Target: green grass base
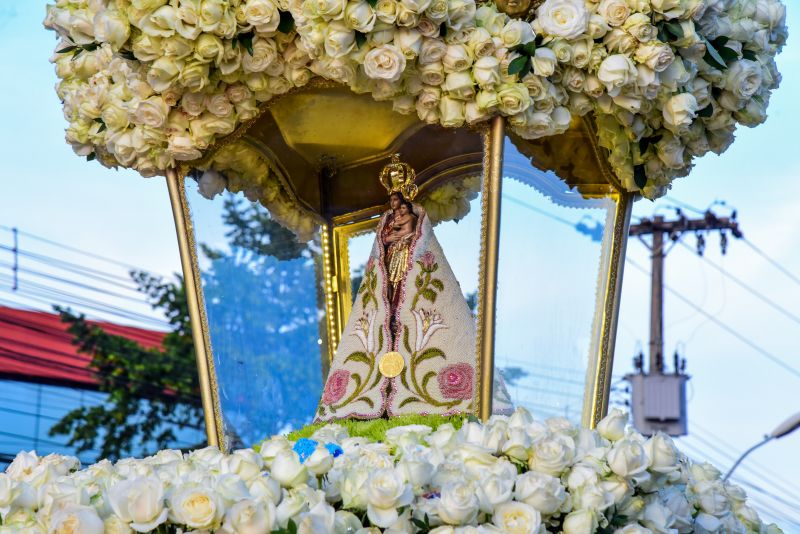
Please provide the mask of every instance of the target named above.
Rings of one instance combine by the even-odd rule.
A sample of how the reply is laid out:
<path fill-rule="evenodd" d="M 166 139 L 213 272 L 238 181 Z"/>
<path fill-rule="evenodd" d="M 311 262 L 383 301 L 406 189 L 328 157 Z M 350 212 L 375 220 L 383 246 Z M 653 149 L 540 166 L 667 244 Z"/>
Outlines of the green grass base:
<path fill-rule="evenodd" d="M 346 429 L 351 437 L 364 437 L 374 441 L 383 441 L 387 431 L 394 427 L 410 425 L 425 425 L 430 427 L 434 430 L 443 424 L 450 423 L 457 429 L 461 428 L 464 421 L 475 417 L 460 415 L 454 416 L 422 415 L 406 415 L 385 419 L 363 420 L 346 419 L 330 422 L 308 425 L 287 435 L 287 439 L 295 441 L 301 438 L 310 438 L 315 431 L 329 424 L 338 424 Z"/>

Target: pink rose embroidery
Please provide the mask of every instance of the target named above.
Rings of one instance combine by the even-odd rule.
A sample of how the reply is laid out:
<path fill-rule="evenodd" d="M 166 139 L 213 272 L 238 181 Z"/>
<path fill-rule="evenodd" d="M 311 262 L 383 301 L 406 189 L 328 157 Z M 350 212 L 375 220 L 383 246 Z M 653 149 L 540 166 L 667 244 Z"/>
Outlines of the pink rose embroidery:
<path fill-rule="evenodd" d="M 473 369 L 471 365 L 466 363 L 458 363 L 443 368 L 439 373 L 437 378 L 440 390 L 444 397 L 450 399 L 471 399 L 473 388 Z"/>
<path fill-rule="evenodd" d="M 337 370 L 330 375 L 327 380 L 322 398 L 322 403 L 328 405 L 334 404 L 342 398 L 346 391 L 350 376 L 350 372 L 343 370 Z"/>
<path fill-rule="evenodd" d="M 420 259 L 420 261 L 424 269 L 428 271 L 432 270 L 435 263 L 435 258 L 434 254 L 430 251 L 426 251 Z"/>

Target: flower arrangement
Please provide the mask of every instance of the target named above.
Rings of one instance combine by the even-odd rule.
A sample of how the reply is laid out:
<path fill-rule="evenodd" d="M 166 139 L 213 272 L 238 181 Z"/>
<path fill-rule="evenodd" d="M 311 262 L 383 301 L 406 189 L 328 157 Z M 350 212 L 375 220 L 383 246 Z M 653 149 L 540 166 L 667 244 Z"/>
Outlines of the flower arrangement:
<path fill-rule="evenodd" d="M 720 479 L 720 472 L 708 464 L 693 464 L 680 453 L 669 437 L 660 434 L 647 439 L 626 428 L 627 414 L 614 411 L 593 430 L 578 428 L 560 417 L 538 422 L 522 409 L 509 417 L 495 416 L 485 424 L 464 420 L 454 425 L 439 418 L 436 425 L 417 424 L 384 428 L 380 442 L 349 434 L 345 427 L 334 424 L 314 428 L 312 436 L 291 441 L 282 435 L 268 439 L 257 450 L 247 449 L 225 454 L 211 447 L 186 454 L 169 449 L 142 460 L 102 461 L 81 471 L 76 458 L 54 455 L 41 458 L 34 453 L 20 453 L 0 478 L 0 532 L 115 533 L 131 532 L 304 533 L 543 533 L 547 532 L 645 534 L 664 532 L 697 533 L 739 532 L 778 533 L 781 529 L 763 524 L 740 487 Z"/>
<path fill-rule="evenodd" d="M 510 18 L 490 3 L 477 5 L 475 0 L 59 0 L 48 8 L 45 24 L 61 38 L 53 58 L 60 81 L 57 88 L 68 124 L 66 138 L 78 154 L 134 169 L 150 177 L 179 162 L 198 159 L 215 140 L 234 131 L 239 124 L 256 116 L 261 104 L 319 77 L 347 84 L 355 92 L 371 94 L 376 100 L 391 100 L 396 112 L 417 114 L 424 121 L 454 128 L 499 114 L 507 116 L 511 128 L 525 139 L 564 133 L 574 117 L 594 113 L 601 144 L 611 151 L 610 163 L 626 188 L 652 197 L 661 196 L 674 178 L 688 174 L 694 158 L 710 152 L 721 153 L 732 143 L 737 125 L 754 126 L 764 121 L 770 94 L 781 80 L 773 59 L 786 41 L 785 7 L 780 0 L 546 0 L 537 8 L 532 22 Z"/>

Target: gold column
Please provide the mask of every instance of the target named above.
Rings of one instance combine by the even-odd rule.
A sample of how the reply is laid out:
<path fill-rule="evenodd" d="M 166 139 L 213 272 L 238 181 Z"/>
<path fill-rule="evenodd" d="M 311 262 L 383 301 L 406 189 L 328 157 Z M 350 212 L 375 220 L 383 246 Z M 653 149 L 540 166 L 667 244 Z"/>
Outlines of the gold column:
<path fill-rule="evenodd" d="M 221 416 L 219 412 L 219 401 L 216 390 L 213 365 L 207 332 L 207 324 L 201 289 L 201 283 L 195 250 L 194 233 L 182 178 L 175 169 L 167 169 L 166 180 L 176 229 L 188 308 L 190 318 L 198 371 L 199 383 L 205 420 L 208 445 L 221 447 L 224 442 L 222 433 Z"/>
<path fill-rule="evenodd" d="M 620 193 L 616 204 L 613 233 L 611 237 L 611 257 L 605 274 L 600 327 L 600 340 L 596 354 L 592 355 L 595 365 L 589 369 L 592 388 L 587 390 L 584 404 L 582 425 L 594 428 L 606 414 L 608 407 L 620 302 L 626 252 L 634 195 L 627 193 Z"/>
<path fill-rule="evenodd" d="M 479 403 L 479 417 L 485 421 L 490 417 L 492 412 L 494 369 L 495 325 L 499 250 L 504 132 L 504 117 L 497 116 L 492 119 L 484 148 L 486 154 L 484 164 L 484 182 L 482 195 L 481 267 L 478 312 L 478 321 Z"/>

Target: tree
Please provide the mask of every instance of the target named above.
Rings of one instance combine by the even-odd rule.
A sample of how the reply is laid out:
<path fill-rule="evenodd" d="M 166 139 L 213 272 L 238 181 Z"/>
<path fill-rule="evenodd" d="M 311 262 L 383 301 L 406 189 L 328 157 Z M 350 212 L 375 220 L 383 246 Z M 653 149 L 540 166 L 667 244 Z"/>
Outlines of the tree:
<path fill-rule="evenodd" d="M 313 414 L 322 386 L 320 343 L 321 294 L 319 253 L 312 245 L 297 242 L 293 234 L 272 219 L 264 208 L 229 195 L 225 200 L 222 221 L 226 228 L 227 250 L 217 250 L 201 244 L 201 249 L 211 265 L 203 273 L 205 300 L 226 433 L 234 439 L 232 445 L 249 444 L 285 429 L 303 426 Z M 100 449 L 102 457 L 112 458 L 171 446 L 182 428 L 202 428 L 203 415 L 198 390 L 195 357 L 183 282 L 171 283 L 139 271 L 131 275 L 156 310 L 162 310 L 172 327 L 160 349 L 147 349 L 130 340 L 110 334 L 68 309 L 57 308 L 81 352 L 92 355 L 91 368 L 97 373 L 99 390 L 109 395 L 103 404 L 73 409 L 51 429 L 51 435 L 69 435 L 69 444 L 81 451 Z"/>
<path fill-rule="evenodd" d="M 135 452 L 156 450 L 170 446 L 177 440 L 176 432 L 183 428 L 201 429 L 203 418 L 199 395 L 193 345 L 184 288 L 181 279 L 178 284 L 168 282 L 143 272 L 132 272 L 131 276 L 154 307 L 163 311 L 173 329 L 165 335 L 161 349 L 146 348 L 126 338 L 108 333 L 82 316 L 64 308 L 56 307 L 80 352 L 91 355 L 90 368 L 96 373 L 99 391 L 108 395 L 103 403 L 93 406 L 81 406 L 69 412 L 51 428 L 50 435 L 69 435 L 68 443 L 80 452 L 98 448 L 102 457 L 114 459 Z"/>

